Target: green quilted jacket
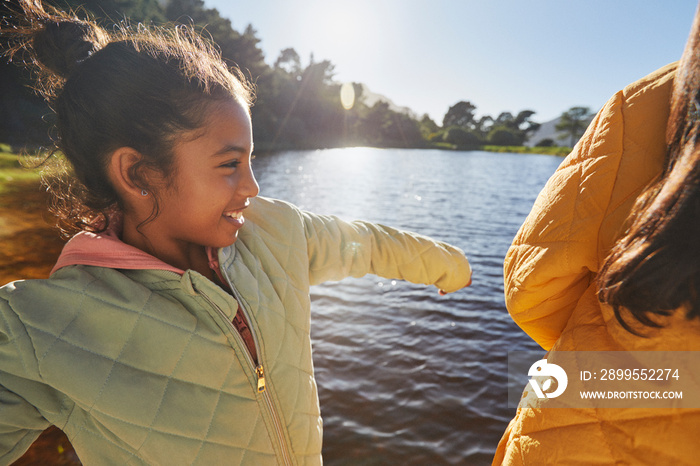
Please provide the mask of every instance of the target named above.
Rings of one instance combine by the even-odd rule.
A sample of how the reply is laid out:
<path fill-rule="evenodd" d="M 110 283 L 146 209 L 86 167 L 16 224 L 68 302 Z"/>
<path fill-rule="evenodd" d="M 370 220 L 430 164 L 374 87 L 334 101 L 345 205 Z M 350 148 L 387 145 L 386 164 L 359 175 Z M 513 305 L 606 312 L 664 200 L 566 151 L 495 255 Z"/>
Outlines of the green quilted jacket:
<path fill-rule="evenodd" d="M 471 270 L 461 250 L 422 236 L 364 222 L 345 222 L 336 218 L 310 214 L 280 201 L 257 198 L 246 212 L 247 221 L 234 245 L 217 252 L 221 269 L 236 298 L 192 269 L 181 275 L 167 270 L 122 270 L 77 264 L 59 269 L 48 279 L 15 282 L 0 288 L 0 465 L 16 460 L 49 424 L 63 429 L 84 464 L 255 464 L 321 464 L 322 425 L 311 356 L 309 286 L 325 281 L 372 274 L 436 286 L 450 293 L 470 282 Z M 239 302 L 253 332 L 259 363 L 257 368 L 232 322 Z"/>

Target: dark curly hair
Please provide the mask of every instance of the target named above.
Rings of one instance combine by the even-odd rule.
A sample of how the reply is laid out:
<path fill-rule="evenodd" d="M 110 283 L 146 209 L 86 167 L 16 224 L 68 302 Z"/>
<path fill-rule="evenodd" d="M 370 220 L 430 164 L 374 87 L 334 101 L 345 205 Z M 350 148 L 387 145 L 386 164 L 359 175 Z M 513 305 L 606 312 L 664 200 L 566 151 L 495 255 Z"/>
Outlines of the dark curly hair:
<path fill-rule="evenodd" d="M 34 72 L 37 91 L 46 98 L 56 115 L 52 136 L 55 146 L 47 158 L 61 153 L 69 163 L 68 175 L 49 178 L 46 183 L 53 196 L 52 209 L 59 219 L 59 225 L 65 234 L 78 230 L 101 231 L 107 227 L 111 213 L 124 207 L 108 178 L 106 169 L 110 154 L 119 147 L 132 147 L 144 157 L 132 170 L 131 176 L 143 188 L 154 193 L 155 205 L 151 219 L 158 215 L 158 191 L 149 186 L 141 174 L 146 167 L 157 170 L 168 177 L 173 175 L 173 145 L 178 135 L 202 127 L 207 109 L 213 103 L 235 98 L 249 109 L 254 97 L 253 88 L 238 69 L 229 69 L 215 46 L 188 26 L 160 27 L 132 26 L 125 22 L 108 32 L 92 21 L 42 5 L 39 0 L 20 0 L 21 10 L 0 29 L 9 46 L 5 55 L 30 67 Z"/>

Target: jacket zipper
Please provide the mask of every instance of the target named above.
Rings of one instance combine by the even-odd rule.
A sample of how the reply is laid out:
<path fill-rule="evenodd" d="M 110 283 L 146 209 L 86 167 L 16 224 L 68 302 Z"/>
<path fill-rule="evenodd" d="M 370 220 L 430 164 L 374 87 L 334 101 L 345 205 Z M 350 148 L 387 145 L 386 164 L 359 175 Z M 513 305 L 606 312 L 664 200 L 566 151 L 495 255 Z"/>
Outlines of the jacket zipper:
<path fill-rule="evenodd" d="M 201 296 L 214 308 L 227 324 L 234 337 L 242 348 L 244 348 L 244 353 L 249 364 L 253 369 L 257 377 L 257 390 L 261 395 L 264 402 L 271 416 L 274 426 L 275 433 L 282 453 L 283 459 L 285 465 L 292 465 L 291 456 L 286 444 L 279 416 L 266 389 L 266 383 L 264 369 L 261 362 L 256 365 L 240 334 L 233 324 L 222 310 L 204 293 L 200 290 L 198 290 Z M 229 285 L 239 305 L 246 318 L 253 340 L 259 361 L 261 357 L 260 347 L 254 331 L 250 323 L 250 318 L 242 303 L 241 297 L 226 276 Z"/>

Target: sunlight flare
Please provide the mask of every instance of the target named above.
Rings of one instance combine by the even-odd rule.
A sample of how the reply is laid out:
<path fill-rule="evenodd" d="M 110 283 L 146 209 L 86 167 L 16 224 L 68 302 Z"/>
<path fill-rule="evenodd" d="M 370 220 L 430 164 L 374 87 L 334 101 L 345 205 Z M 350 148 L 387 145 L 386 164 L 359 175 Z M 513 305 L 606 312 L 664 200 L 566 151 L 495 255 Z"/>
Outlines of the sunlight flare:
<path fill-rule="evenodd" d="M 341 85 L 340 92 L 340 96 L 341 104 L 345 110 L 349 110 L 353 108 L 355 100 L 355 95 L 354 86 L 351 82 L 347 82 Z"/>

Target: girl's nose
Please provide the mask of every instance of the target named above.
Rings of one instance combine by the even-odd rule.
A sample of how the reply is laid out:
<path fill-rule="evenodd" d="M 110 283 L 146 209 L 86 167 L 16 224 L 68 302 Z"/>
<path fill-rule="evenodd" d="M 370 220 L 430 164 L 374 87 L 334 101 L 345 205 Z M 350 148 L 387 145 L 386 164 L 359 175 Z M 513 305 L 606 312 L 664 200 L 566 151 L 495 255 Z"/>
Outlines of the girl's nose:
<path fill-rule="evenodd" d="M 252 167 L 248 166 L 247 170 L 242 179 L 241 182 L 243 186 L 241 186 L 243 194 L 248 198 L 252 198 L 256 197 L 259 193 L 259 186 L 253 172 Z"/>

